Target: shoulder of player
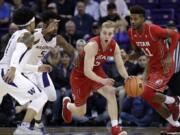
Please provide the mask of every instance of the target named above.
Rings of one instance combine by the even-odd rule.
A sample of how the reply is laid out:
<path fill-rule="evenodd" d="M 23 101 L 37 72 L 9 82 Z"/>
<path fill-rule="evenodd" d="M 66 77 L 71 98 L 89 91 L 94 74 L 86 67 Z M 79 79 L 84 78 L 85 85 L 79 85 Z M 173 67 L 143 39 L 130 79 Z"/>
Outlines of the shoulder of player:
<path fill-rule="evenodd" d="M 148 24 L 150 30 L 155 30 L 155 31 L 160 28 L 163 28 L 159 26 L 160 25 L 152 24 Z"/>
<path fill-rule="evenodd" d="M 97 42 L 93 41 L 89 41 L 91 42 L 88 42 L 84 48 L 84 50 L 90 52 L 91 51 L 95 51 L 95 53 L 97 49 L 98 51 L 98 46 Z"/>

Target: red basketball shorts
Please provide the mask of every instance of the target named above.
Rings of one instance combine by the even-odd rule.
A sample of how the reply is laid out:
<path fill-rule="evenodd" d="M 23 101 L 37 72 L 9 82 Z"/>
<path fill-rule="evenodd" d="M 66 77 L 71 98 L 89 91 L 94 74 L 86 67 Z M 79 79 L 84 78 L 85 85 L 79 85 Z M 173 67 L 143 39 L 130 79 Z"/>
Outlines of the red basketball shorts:
<path fill-rule="evenodd" d="M 91 93 L 91 92 L 95 91 L 104 86 L 103 84 L 93 81 L 88 78 L 81 72 L 79 72 L 75 70 L 74 69 L 71 73 L 70 80 L 71 87 L 73 96 L 74 102 L 76 106 L 81 106 L 85 104 L 86 104 L 87 100 Z M 98 68 L 98 69 L 94 71 L 97 75 L 103 77 L 101 78 L 106 78 L 107 76 L 103 70 L 102 68 Z"/>

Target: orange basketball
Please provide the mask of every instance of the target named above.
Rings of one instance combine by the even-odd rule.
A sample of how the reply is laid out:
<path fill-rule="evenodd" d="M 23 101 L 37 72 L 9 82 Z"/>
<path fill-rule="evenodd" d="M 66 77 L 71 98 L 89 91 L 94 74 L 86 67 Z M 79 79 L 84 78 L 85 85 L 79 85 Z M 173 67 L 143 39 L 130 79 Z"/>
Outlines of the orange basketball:
<path fill-rule="evenodd" d="M 137 77 L 135 77 L 131 79 L 128 79 L 125 83 L 124 87 L 126 92 L 128 96 L 133 97 L 140 96 L 142 94 L 143 90 L 142 80 Z"/>

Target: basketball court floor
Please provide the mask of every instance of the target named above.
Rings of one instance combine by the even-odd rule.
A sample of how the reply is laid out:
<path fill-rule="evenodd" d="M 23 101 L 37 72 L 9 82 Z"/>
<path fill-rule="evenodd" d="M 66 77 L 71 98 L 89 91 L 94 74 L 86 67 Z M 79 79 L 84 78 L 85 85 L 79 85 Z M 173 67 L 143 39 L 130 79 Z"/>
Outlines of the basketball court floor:
<path fill-rule="evenodd" d="M 52 128 L 47 128 L 48 132 L 49 130 L 50 135 L 111 135 L 110 131 L 111 130 L 105 127 L 55 127 L 50 127 Z M 129 127 L 124 129 L 128 132 L 128 135 L 160 135 L 160 131 L 163 129 L 159 128 L 152 127 L 144 128 Z M 12 135 L 14 128 L 0 128 L 0 135 Z"/>

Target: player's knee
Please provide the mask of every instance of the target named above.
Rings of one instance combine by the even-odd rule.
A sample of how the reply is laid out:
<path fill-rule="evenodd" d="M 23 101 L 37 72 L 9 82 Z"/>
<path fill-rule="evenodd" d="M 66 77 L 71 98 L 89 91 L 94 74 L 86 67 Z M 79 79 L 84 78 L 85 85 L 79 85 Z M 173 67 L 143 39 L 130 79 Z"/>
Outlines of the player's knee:
<path fill-rule="evenodd" d="M 160 104 L 157 103 L 153 101 L 154 98 L 156 94 L 156 91 L 153 89 L 147 86 L 144 87 L 144 91 L 141 96 L 141 97 L 148 102 L 151 107 L 155 109 L 159 108 Z"/>
<path fill-rule="evenodd" d="M 144 86 L 144 90 L 141 96 L 142 98 L 149 102 L 150 100 L 151 102 L 154 97 L 156 92 L 154 89 L 153 89 L 147 86 Z"/>
<path fill-rule="evenodd" d="M 113 87 L 111 86 L 105 86 L 105 89 L 103 91 L 104 94 L 106 99 L 111 99 L 115 97 L 115 91 Z"/>

